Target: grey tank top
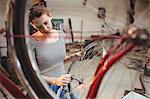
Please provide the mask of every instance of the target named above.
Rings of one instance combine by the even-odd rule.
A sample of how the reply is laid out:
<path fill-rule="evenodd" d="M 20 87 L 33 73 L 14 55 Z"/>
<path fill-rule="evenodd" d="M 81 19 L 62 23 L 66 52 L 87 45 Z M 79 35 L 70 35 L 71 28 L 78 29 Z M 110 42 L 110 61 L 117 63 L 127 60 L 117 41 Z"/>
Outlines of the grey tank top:
<path fill-rule="evenodd" d="M 58 31 L 59 35 L 59 40 L 55 42 L 51 43 L 46 43 L 39 41 L 35 40 L 37 39 L 32 38 L 31 42 L 31 46 L 34 54 L 35 56 L 35 61 L 36 61 L 39 68 L 41 72 L 41 74 L 46 75 L 44 76 L 54 77 L 58 77 L 63 74 L 65 73 L 64 64 L 64 60 L 66 53 L 64 39 L 64 33 L 62 31 Z"/>

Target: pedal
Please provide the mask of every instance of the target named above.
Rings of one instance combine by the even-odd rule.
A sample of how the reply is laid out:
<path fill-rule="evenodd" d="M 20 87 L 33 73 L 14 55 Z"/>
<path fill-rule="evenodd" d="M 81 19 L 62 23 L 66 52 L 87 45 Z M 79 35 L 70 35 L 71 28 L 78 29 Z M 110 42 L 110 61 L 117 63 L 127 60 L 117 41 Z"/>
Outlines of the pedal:
<path fill-rule="evenodd" d="M 149 66 L 145 66 L 144 73 L 145 76 L 150 76 L 150 68 L 147 67 Z"/>
<path fill-rule="evenodd" d="M 134 91 L 135 92 L 140 94 L 143 95 L 145 94 L 145 91 L 143 89 L 135 88 Z"/>
<path fill-rule="evenodd" d="M 135 88 L 134 91 L 135 92 L 140 94 L 143 95 L 145 94 L 145 91 L 143 89 Z M 128 93 L 132 91 L 133 90 L 125 90 L 124 92 L 124 96 L 128 94 Z"/>
<path fill-rule="evenodd" d="M 128 93 L 132 91 L 130 90 L 125 90 L 124 92 L 124 96 L 128 94 Z"/>

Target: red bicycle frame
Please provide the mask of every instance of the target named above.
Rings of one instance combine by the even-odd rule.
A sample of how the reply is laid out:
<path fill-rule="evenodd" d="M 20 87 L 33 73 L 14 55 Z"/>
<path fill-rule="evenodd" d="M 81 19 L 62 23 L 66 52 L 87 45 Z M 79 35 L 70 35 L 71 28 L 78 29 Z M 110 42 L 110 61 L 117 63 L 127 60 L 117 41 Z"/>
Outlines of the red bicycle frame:
<path fill-rule="evenodd" d="M 134 41 L 131 42 L 126 46 L 127 47 L 118 52 L 105 64 L 104 64 L 105 62 L 109 57 L 112 53 L 114 51 L 122 45 L 126 40 L 130 39 L 130 36 L 125 36 L 123 37 L 122 37 L 120 42 L 118 43 L 120 44 L 118 44 L 108 51 L 106 55 L 99 61 L 99 64 L 97 69 L 95 73 L 95 76 L 93 82 L 90 87 L 88 94 L 86 98 L 89 99 L 97 98 L 96 97 L 97 93 L 100 86 L 103 78 L 104 76 L 107 72 L 112 66 L 115 63 L 128 52 L 136 46 L 138 42 Z M 140 33 L 136 33 L 139 32 L 143 33 L 143 31 L 139 30 L 141 31 L 135 31 L 136 38 L 132 38 L 135 40 L 140 40 L 140 39 L 142 40 Z M 147 32 L 144 35 L 146 34 L 147 37 L 144 38 L 145 41 L 147 38 L 147 42 L 149 38 L 149 34 Z M 97 39 L 98 41 L 98 38 Z"/>
<path fill-rule="evenodd" d="M 23 93 L 15 83 L 8 79 L 5 75 L 5 73 L 4 75 L 0 69 L 0 73 L 1 83 L 11 94 L 11 95 L 17 99 L 21 98 L 26 99 L 30 98 L 29 97 L 27 94 L 27 96 L 24 94 Z"/>

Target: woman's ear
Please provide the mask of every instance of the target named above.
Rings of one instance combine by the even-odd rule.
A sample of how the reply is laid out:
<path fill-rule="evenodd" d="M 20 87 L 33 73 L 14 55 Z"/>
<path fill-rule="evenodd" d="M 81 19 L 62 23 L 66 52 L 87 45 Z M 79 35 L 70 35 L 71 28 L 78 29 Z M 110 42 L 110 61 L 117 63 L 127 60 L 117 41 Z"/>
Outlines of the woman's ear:
<path fill-rule="evenodd" d="M 48 15 L 52 20 L 52 15 L 49 11 Z"/>
<path fill-rule="evenodd" d="M 52 10 L 50 9 L 47 14 L 48 14 L 48 16 L 52 18 L 52 12 L 51 14 Z"/>

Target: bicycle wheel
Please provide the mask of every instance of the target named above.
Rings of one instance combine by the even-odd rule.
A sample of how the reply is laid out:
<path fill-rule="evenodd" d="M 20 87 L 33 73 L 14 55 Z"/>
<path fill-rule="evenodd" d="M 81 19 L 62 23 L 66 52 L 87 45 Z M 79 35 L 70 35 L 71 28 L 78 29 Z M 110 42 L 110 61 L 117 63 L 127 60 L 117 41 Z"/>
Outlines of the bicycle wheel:
<path fill-rule="evenodd" d="M 32 98 L 53 98 L 57 96 L 49 89 L 48 90 L 48 86 L 40 76 L 38 69 L 32 66 L 36 66 L 35 65 L 32 61 L 32 57 L 28 42 L 29 40 L 30 35 L 29 30 L 28 12 L 33 3 L 33 1 L 27 0 L 15 0 L 17 1 L 10 0 L 10 2 L 8 6 L 8 10 L 7 25 L 7 34 L 8 50 L 12 63 L 14 66 L 22 83 L 24 87 L 28 93 Z"/>
<path fill-rule="evenodd" d="M 92 82 L 96 68 L 97 68 L 99 59 L 102 58 L 103 54 L 105 53 L 105 49 L 103 45 L 99 41 L 95 41 L 91 43 L 84 47 L 86 48 L 83 49 L 83 53 L 80 60 L 78 61 L 74 61 L 68 66 L 67 64 L 66 69 L 68 72 L 69 73 L 73 75 L 73 79 L 71 83 L 71 87 L 70 91 L 72 91 L 69 93 L 76 93 L 79 99 L 84 99 L 86 96 L 90 86 L 91 81 Z"/>

